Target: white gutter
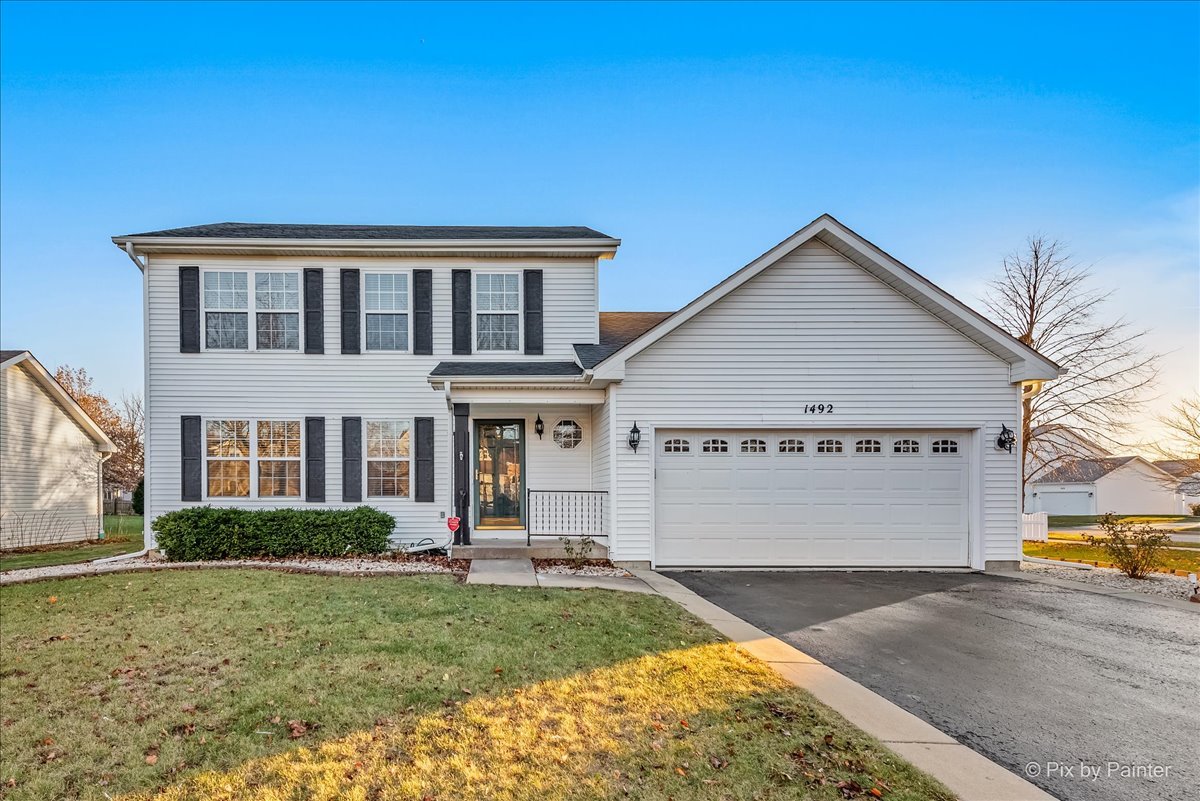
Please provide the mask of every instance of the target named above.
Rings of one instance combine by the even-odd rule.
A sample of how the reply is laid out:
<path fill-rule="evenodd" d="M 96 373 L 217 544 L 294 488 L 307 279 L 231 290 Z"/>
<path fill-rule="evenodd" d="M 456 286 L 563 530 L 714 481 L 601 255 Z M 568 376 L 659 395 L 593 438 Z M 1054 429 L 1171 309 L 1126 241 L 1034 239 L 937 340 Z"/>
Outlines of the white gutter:
<path fill-rule="evenodd" d="M 139 270 L 144 272 L 145 268 L 145 264 L 136 256 L 136 251 L 132 242 L 126 241 L 124 248 L 124 250 L 130 259 L 138 266 Z"/>

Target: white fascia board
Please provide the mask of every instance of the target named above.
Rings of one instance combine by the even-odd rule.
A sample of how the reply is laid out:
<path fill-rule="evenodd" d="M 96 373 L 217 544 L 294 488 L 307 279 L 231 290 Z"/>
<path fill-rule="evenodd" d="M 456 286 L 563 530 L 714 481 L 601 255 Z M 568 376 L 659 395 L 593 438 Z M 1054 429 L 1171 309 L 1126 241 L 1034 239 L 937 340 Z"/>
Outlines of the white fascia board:
<path fill-rule="evenodd" d="M 2 364 L 4 369 L 23 362 L 27 364 L 33 377 L 55 400 L 58 404 L 97 444 L 97 450 L 103 453 L 113 453 L 118 450 L 115 444 L 62 386 L 30 352 L 26 351 Z"/>
<path fill-rule="evenodd" d="M 520 406 L 573 405 L 599 405 L 605 401 L 605 390 L 586 390 L 530 389 L 511 391 L 502 389 L 474 388 L 451 389 L 451 394 L 454 402 L 479 403 Z"/>
<path fill-rule="evenodd" d="M 301 239 L 271 238 L 183 237 L 112 237 L 113 243 L 126 250 L 131 247 L 137 252 L 215 253 L 252 250 L 267 253 L 278 250 L 299 251 L 342 251 L 348 254 L 445 251 L 462 253 L 508 251 L 525 253 L 542 251 L 565 252 L 602 258 L 611 256 L 621 244 L 620 239 L 470 239 L 457 240 L 441 239 L 428 240 L 402 239 Z"/>
<path fill-rule="evenodd" d="M 1056 364 L 1019 342 L 990 321 L 828 215 L 822 215 L 694 300 L 682 309 L 608 357 L 593 369 L 597 378 L 615 378 L 618 370 L 623 370 L 625 361 L 676 329 L 713 303 L 731 293 L 806 242 L 816 237 L 870 272 L 880 271 L 877 277 L 931 312 L 964 335 L 984 346 L 1011 366 L 1013 383 L 1025 380 L 1052 380 L 1062 372 Z M 863 266 L 864 261 L 873 269 Z"/>

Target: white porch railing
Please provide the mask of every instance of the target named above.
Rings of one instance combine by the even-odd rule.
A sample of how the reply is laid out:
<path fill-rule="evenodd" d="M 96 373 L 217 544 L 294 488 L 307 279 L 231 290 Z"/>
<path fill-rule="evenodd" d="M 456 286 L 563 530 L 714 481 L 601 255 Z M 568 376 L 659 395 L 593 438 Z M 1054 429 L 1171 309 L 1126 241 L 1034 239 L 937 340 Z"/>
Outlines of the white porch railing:
<path fill-rule="evenodd" d="M 606 518 L 607 491 L 569 491 L 555 490 L 547 491 L 529 490 L 527 509 L 527 541 L 536 536 L 577 537 L 598 537 L 607 535 Z"/>
<path fill-rule="evenodd" d="M 1022 515 L 1022 540 L 1044 542 L 1048 541 L 1048 514 L 1045 512 L 1037 512 Z"/>

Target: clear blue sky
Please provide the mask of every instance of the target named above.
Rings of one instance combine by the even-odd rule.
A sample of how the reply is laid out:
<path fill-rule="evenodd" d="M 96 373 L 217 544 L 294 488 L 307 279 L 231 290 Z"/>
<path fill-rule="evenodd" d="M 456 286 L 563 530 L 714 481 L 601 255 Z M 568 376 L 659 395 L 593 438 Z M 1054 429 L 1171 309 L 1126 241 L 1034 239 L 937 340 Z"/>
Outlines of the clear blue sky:
<path fill-rule="evenodd" d="M 63 362 L 87 367 L 110 393 L 141 389 L 141 315 L 138 271 L 107 239 L 113 234 L 218 221 L 589 225 L 624 239 L 622 251 L 602 272 L 602 306 L 608 309 L 674 309 L 824 211 L 829 212 L 965 300 L 977 295 L 1002 258 L 1036 230 L 1066 240 L 1118 296 L 1116 304 L 1171 348 L 1169 392 L 1179 395 L 1197 381 L 1200 148 L 1200 6 L 1195 3 L 668 5 L 45 4 L 3 3 L 0 13 L 0 269 L 2 346 L 29 347 L 51 367 Z"/>

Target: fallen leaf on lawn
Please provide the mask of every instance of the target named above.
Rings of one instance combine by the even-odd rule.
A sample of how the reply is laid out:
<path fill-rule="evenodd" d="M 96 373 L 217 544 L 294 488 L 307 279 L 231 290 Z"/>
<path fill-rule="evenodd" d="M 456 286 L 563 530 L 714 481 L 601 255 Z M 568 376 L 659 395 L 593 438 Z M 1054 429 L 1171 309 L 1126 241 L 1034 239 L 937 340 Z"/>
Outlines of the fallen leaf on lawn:
<path fill-rule="evenodd" d="M 296 739 L 308 733 L 309 729 L 314 727 L 314 724 L 306 721 L 293 719 L 288 721 L 288 726 L 290 730 L 290 739 Z"/>
<path fill-rule="evenodd" d="M 680 726 L 685 729 L 690 729 L 690 727 L 687 721 L 685 720 L 680 720 L 679 723 Z"/>
<path fill-rule="evenodd" d="M 679 775 L 685 777 L 688 775 L 685 769 L 681 767 L 676 767 L 675 772 Z"/>
<path fill-rule="evenodd" d="M 156 764 L 158 760 L 158 755 L 154 753 L 145 755 L 145 763 L 152 766 Z"/>
<path fill-rule="evenodd" d="M 278 715 L 276 715 L 270 719 L 270 723 L 275 724 L 279 724 L 281 721 L 281 717 Z"/>
<path fill-rule="evenodd" d="M 832 745 L 834 737 L 832 733 L 824 735 L 824 741 L 826 745 Z"/>
<path fill-rule="evenodd" d="M 466 695 L 471 695 L 473 694 L 471 690 L 465 687 L 461 687 L 463 688 L 460 688 L 461 692 Z"/>

